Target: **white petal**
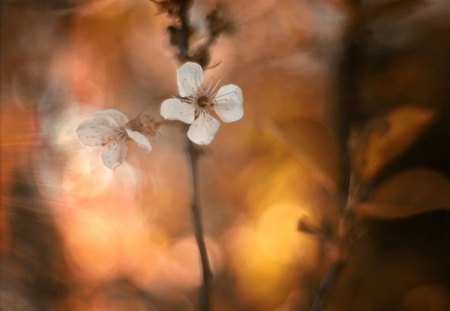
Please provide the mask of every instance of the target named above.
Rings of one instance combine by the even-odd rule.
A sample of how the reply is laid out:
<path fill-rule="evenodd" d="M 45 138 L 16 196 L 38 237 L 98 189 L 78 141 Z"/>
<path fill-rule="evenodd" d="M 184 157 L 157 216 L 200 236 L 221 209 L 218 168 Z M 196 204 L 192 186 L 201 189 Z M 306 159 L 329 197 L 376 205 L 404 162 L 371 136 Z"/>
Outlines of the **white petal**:
<path fill-rule="evenodd" d="M 138 146 L 147 150 L 150 151 L 152 150 L 152 147 L 150 142 L 147 137 L 140 133 L 141 132 L 133 131 L 127 128 L 125 129 L 129 137 L 136 142 Z"/>
<path fill-rule="evenodd" d="M 233 122 L 241 119 L 244 113 L 243 106 L 243 99 L 242 90 L 238 86 L 231 84 L 220 87 L 215 99 L 216 103 L 214 106 L 216 112 L 222 121 L 227 122 Z"/>
<path fill-rule="evenodd" d="M 126 115 L 119 111 L 115 109 L 107 109 L 94 113 L 92 117 L 98 120 L 98 121 L 102 120 L 109 123 L 109 124 L 113 124 L 119 126 L 119 127 L 123 126 L 128 122 L 128 118 Z"/>
<path fill-rule="evenodd" d="M 200 65 L 196 63 L 191 62 L 187 62 L 180 67 L 177 71 L 177 82 L 180 96 L 185 97 L 192 95 L 197 92 L 201 85 L 203 81 L 203 71 Z"/>
<path fill-rule="evenodd" d="M 123 162 L 127 152 L 128 147 L 126 143 L 124 142 L 114 142 L 112 143 L 107 145 L 103 151 L 102 152 L 101 157 L 103 162 L 106 167 L 113 170 L 117 167 Z"/>
<path fill-rule="evenodd" d="M 220 125 L 219 121 L 218 121 L 209 114 L 202 112 L 199 116 L 190 127 L 187 134 L 190 140 L 195 143 L 201 145 L 206 145 L 210 143 L 214 137 L 218 130 Z"/>
<path fill-rule="evenodd" d="M 117 130 L 123 126 L 128 122 L 128 118 L 122 113 L 113 109 L 100 111 L 95 113 L 91 117 L 84 121 L 77 127 L 76 132 L 79 139 L 85 146 L 96 146 L 105 144 L 117 138 Z"/>
<path fill-rule="evenodd" d="M 160 112 L 162 116 L 166 119 L 171 120 L 178 120 L 191 125 L 194 121 L 195 113 L 195 109 L 193 105 L 181 101 L 177 99 L 166 99 L 161 105 Z"/>

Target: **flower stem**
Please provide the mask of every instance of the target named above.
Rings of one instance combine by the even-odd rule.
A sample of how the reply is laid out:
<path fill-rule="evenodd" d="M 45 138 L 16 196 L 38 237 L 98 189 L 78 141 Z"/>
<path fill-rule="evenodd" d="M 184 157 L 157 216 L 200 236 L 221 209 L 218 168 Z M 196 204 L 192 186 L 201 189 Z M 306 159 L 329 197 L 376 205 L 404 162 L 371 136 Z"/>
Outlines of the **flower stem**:
<path fill-rule="evenodd" d="M 313 304 L 310 311 L 319 311 L 323 309 L 323 306 L 327 296 L 331 288 L 335 282 L 338 276 L 344 265 L 344 261 L 337 261 L 332 264 L 320 283 L 319 288 L 314 298 Z"/>
<path fill-rule="evenodd" d="M 199 311 L 207 311 L 211 310 L 211 294 L 210 296 L 212 277 L 212 273 L 210 267 L 207 251 L 205 243 L 201 218 L 201 211 L 199 203 L 198 170 L 198 161 L 200 154 L 200 152 L 192 142 L 188 141 L 188 155 L 190 163 L 192 178 L 192 194 L 191 213 L 195 236 L 199 252 L 202 269 L 202 284 L 199 293 Z"/>
<path fill-rule="evenodd" d="M 196 242 L 198 247 L 201 262 L 202 272 L 202 284 L 199 290 L 199 311 L 208 311 L 212 310 L 211 294 L 213 276 L 211 271 L 206 247 L 204 239 L 199 198 L 198 171 L 198 159 L 201 154 L 198 148 L 188 139 L 187 151 L 190 164 L 192 180 L 192 193 L 191 214 Z M 185 0 L 180 2 L 180 9 L 179 13 L 180 25 L 180 40 L 178 46 L 177 59 L 182 63 L 191 59 L 189 51 L 189 41 L 190 31 L 188 11 L 192 5 L 192 0 Z"/>
<path fill-rule="evenodd" d="M 183 62 L 189 60 L 189 24 L 187 12 L 188 13 L 189 6 L 192 4 L 187 1 L 182 4 L 180 10 L 181 32 L 180 39 L 178 57 L 181 62 Z"/>

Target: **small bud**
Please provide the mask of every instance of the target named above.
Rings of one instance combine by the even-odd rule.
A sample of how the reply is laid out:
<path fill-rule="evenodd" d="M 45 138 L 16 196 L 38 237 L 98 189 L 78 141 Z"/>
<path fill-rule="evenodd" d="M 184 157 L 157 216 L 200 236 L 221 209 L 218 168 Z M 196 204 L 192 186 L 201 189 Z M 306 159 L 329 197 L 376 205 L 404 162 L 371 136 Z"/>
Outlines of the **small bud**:
<path fill-rule="evenodd" d="M 310 223 L 310 221 L 307 217 L 303 216 L 299 221 L 297 226 L 297 230 L 300 232 L 304 233 L 317 235 L 319 231 L 314 225 Z"/>
<path fill-rule="evenodd" d="M 134 119 L 129 121 L 126 125 L 126 127 L 127 127 L 133 131 L 136 131 L 141 133 L 148 138 L 155 136 L 160 125 L 160 123 L 155 121 L 153 118 L 147 115 L 141 115 Z"/>

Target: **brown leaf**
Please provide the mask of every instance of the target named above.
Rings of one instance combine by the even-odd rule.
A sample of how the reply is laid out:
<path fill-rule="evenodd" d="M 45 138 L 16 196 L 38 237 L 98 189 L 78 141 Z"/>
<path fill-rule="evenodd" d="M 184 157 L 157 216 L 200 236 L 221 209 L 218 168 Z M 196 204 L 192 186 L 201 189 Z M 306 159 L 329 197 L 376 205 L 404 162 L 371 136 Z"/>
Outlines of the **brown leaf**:
<path fill-rule="evenodd" d="M 389 162 L 401 155 L 420 135 L 424 130 L 432 121 L 435 115 L 434 111 L 424 109 L 412 106 L 403 106 L 396 109 L 382 119 L 375 120 L 364 129 L 362 133 L 353 133 L 352 144 L 354 155 L 354 163 L 357 170 L 362 177 L 367 179 L 372 177 L 383 167 Z"/>
<path fill-rule="evenodd" d="M 367 202 L 356 203 L 352 208 L 359 215 L 364 216 L 382 218 L 402 218 L 407 217 L 437 209 L 450 209 L 450 181 L 444 176 L 430 170 L 420 168 L 416 168 L 402 172 L 391 178 L 379 186 L 372 194 Z"/>
<path fill-rule="evenodd" d="M 450 306 L 450 291 L 445 287 L 439 284 L 434 284 L 424 284 L 416 287 L 411 290 L 407 293 L 403 299 L 402 304 L 402 310 L 415 311 L 421 311 L 425 310 L 434 311 L 442 311 L 449 310 Z"/>

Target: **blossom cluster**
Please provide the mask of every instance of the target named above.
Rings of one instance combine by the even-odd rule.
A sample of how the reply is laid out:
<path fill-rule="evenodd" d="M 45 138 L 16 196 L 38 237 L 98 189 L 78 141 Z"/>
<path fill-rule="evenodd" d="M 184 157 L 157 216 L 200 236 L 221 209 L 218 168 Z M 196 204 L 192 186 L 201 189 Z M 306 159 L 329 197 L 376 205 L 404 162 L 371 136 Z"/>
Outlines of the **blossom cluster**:
<path fill-rule="evenodd" d="M 204 76 L 202 67 L 198 63 L 186 62 L 177 71 L 177 81 L 179 96 L 165 100 L 161 103 L 160 114 L 165 120 L 177 120 L 190 125 L 187 135 L 192 142 L 201 145 L 210 144 L 220 127 L 219 121 L 214 117 L 213 113 L 221 120 L 226 123 L 240 120 L 244 115 L 242 90 L 234 84 L 229 84 L 218 88 L 219 81 L 210 81 L 206 88 L 202 86 Z M 113 109 L 107 109 L 96 113 L 80 124 L 76 130 L 79 139 L 85 146 L 104 146 L 101 156 L 103 163 L 107 168 L 114 169 L 124 161 L 128 147 L 128 143 L 131 139 L 139 146 L 151 152 L 152 147 L 150 138 L 154 136 L 159 124 L 151 119 L 138 118 L 131 120 L 120 111 Z"/>

